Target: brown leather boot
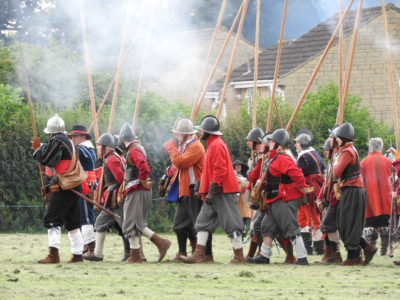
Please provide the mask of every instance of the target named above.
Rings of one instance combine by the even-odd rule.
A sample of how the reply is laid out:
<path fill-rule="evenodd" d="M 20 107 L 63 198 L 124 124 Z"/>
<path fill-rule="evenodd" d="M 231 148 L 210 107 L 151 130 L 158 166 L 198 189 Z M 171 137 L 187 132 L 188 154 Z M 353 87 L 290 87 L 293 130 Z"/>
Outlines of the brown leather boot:
<path fill-rule="evenodd" d="M 373 245 L 368 245 L 367 247 L 363 249 L 365 259 L 363 265 L 367 265 L 373 258 L 377 251 L 377 248 Z"/>
<path fill-rule="evenodd" d="M 88 244 L 87 245 L 87 251 L 85 251 L 87 252 L 83 251 L 83 254 L 86 253 L 94 253 L 95 245 L 95 241 L 93 241 Z"/>
<path fill-rule="evenodd" d="M 392 262 L 396 265 L 399 266 L 400 266 L 400 260 L 396 260 Z"/>
<path fill-rule="evenodd" d="M 68 261 L 66 262 L 69 263 L 74 263 L 83 262 L 83 257 L 84 256 L 80 255 L 73 254 L 73 257 Z"/>
<path fill-rule="evenodd" d="M 84 244 L 83 252 L 81 253 L 85 254 L 88 250 L 88 244 Z"/>
<path fill-rule="evenodd" d="M 245 264 L 246 262 L 246 261 L 243 255 L 243 248 L 240 248 L 232 251 L 234 251 L 234 257 L 230 262 L 230 264 Z"/>
<path fill-rule="evenodd" d="M 188 256 L 182 256 L 180 257 L 183 262 L 188 263 L 203 263 L 205 259 L 205 246 L 197 244 L 196 247 L 196 248 L 193 254 L 187 257 Z"/>
<path fill-rule="evenodd" d="M 248 252 L 246 257 L 254 257 L 255 253 L 257 249 L 258 245 L 257 241 L 251 240 Z"/>
<path fill-rule="evenodd" d="M 130 255 L 126 261 L 126 263 L 142 263 L 142 261 L 140 253 L 140 248 L 138 249 L 130 249 Z"/>
<path fill-rule="evenodd" d="M 44 259 L 40 259 L 38 262 L 38 263 L 47 264 L 55 264 L 60 263 L 59 251 L 58 249 L 53 247 L 49 247 L 49 254 Z"/>
<path fill-rule="evenodd" d="M 158 262 L 160 262 L 164 257 L 171 244 L 172 243 L 168 240 L 160 237 L 156 234 L 154 233 L 150 240 L 153 243 L 157 246 L 159 253 L 159 257 Z"/>
<path fill-rule="evenodd" d="M 213 258 L 213 255 L 205 255 L 204 258 L 204 262 L 207 263 L 213 263 L 215 262 Z"/>
<path fill-rule="evenodd" d="M 192 249 L 192 254 L 193 254 L 196 248 L 197 240 L 197 238 L 193 239 L 195 240 L 189 240 L 191 249 Z"/>
<path fill-rule="evenodd" d="M 93 253 L 95 252 L 91 253 L 88 253 L 88 252 L 83 255 L 83 257 L 84 259 L 90 261 L 103 261 L 103 257 L 98 257 Z"/>
<path fill-rule="evenodd" d="M 182 262 L 181 258 L 179 257 L 183 256 L 185 257 L 187 256 L 187 252 L 178 252 L 175 257 L 173 261 L 176 262 Z"/>
<path fill-rule="evenodd" d="M 361 256 L 358 257 L 353 259 L 347 259 L 340 265 L 343 266 L 348 266 L 363 265 L 363 260 Z"/>
<path fill-rule="evenodd" d="M 332 249 L 331 246 L 326 245 L 324 248 L 324 252 L 323 257 L 319 260 L 313 262 L 319 264 L 327 263 L 329 258 L 332 253 Z"/>
<path fill-rule="evenodd" d="M 287 264 L 292 264 L 296 263 L 296 257 L 292 255 L 287 255 L 284 262 L 282 263 Z"/>
<path fill-rule="evenodd" d="M 328 258 L 327 263 L 339 263 L 343 261 L 341 255 L 341 253 L 339 252 L 332 252 Z"/>

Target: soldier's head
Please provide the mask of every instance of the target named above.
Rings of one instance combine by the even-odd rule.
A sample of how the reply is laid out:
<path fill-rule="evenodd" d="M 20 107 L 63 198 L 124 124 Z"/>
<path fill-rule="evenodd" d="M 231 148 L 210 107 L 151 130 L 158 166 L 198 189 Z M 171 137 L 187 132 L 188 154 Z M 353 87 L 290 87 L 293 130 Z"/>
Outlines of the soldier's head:
<path fill-rule="evenodd" d="M 218 119 L 214 116 L 210 115 L 207 115 L 201 120 L 200 125 L 194 127 L 199 130 L 200 134 L 200 139 L 205 140 L 206 140 L 211 136 L 221 136 L 222 134 L 219 130 L 219 123 Z"/>
<path fill-rule="evenodd" d="M 108 133 L 103 133 L 96 142 L 96 145 L 101 147 L 101 153 L 103 157 L 107 155 L 110 152 L 115 150 L 115 144 L 114 139 L 112 135 Z"/>
<path fill-rule="evenodd" d="M 171 131 L 172 131 L 179 142 L 181 144 L 188 140 L 190 138 L 197 132 L 194 128 L 193 122 L 188 118 L 183 118 L 179 119 L 175 122 L 174 127 Z"/>
<path fill-rule="evenodd" d="M 136 136 L 134 131 L 132 127 L 129 123 L 125 123 L 120 129 L 119 138 L 121 142 L 121 147 L 122 145 L 125 149 L 126 148 L 131 144 L 138 141 L 138 137 Z"/>
<path fill-rule="evenodd" d="M 236 173 L 240 174 L 242 170 L 242 163 L 243 165 L 242 161 L 238 160 L 236 160 L 232 163 L 233 167 L 233 168 L 236 172 Z"/>
<path fill-rule="evenodd" d="M 283 150 L 287 148 L 289 143 L 289 135 L 287 131 L 285 129 L 281 128 L 274 131 L 269 139 L 270 139 L 269 145 L 269 149 L 270 151 L 279 149 Z"/>
<path fill-rule="evenodd" d="M 85 140 L 89 140 L 93 138 L 88 133 L 85 126 L 83 125 L 74 125 L 72 128 L 71 132 L 68 135 L 71 139 L 73 141 L 74 145 L 77 145 L 85 141 Z"/>
<path fill-rule="evenodd" d="M 330 136 L 329 134 L 330 145 L 332 148 L 333 149 L 337 147 L 338 145 L 336 139 L 336 133 L 339 127 L 339 125 L 337 124 L 333 126 L 332 129 L 329 129 Z"/>
<path fill-rule="evenodd" d="M 371 138 L 369 141 L 368 146 L 369 148 L 369 152 L 382 152 L 383 148 L 383 140 L 380 138 Z"/>
<path fill-rule="evenodd" d="M 271 131 L 270 131 L 266 133 L 259 139 L 261 143 L 261 145 L 259 149 L 260 153 L 267 153 L 269 150 L 269 146 L 270 138 L 273 132 Z"/>
<path fill-rule="evenodd" d="M 261 144 L 260 139 L 261 138 L 263 137 L 264 133 L 261 128 L 255 128 L 251 130 L 250 131 L 246 137 L 247 141 L 247 144 L 251 150 L 259 150 Z"/>
<path fill-rule="evenodd" d="M 295 147 L 297 152 L 299 153 L 308 148 L 311 146 L 312 138 L 309 134 L 305 133 L 301 133 L 294 139 L 295 143 Z"/>
<path fill-rule="evenodd" d="M 324 145 L 320 148 L 322 148 L 324 152 L 324 156 L 329 159 L 331 156 L 331 152 L 333 149 L 333 148 L 330 143 L 330 138 L 327 138 L 324 143 Z"/>
<path fill-rule="evenodd" d="M 336 133 L 336 140 L 339 146 L 340 147 L 341 147 L 348 143 L 353 141 L 355 138 L 354 129 L 351 123 L 345 123 L 341 125 L 340 125 L 337 130 Z"/>
<path fill-rule="evenodd" d="M 55 114 L 54 116 L 48 119 L 46 129 L 45 127 L 44 132 L 50 136 L 50 137 L 55 134 L 58 133 L 62 133 L 66 134 L 67 133 L 65 130 L 65 124 L 62 118 L 60 118 L 58 114 Z"/>

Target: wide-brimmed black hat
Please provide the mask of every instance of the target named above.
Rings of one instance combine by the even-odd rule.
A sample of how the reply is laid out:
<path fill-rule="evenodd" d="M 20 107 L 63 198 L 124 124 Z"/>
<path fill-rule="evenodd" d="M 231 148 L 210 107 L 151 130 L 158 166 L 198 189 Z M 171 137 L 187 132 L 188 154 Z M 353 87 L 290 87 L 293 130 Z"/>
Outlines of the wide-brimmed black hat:
<path fill-rule="evenodd" d="M 83 125 L 74 125 L 72 128 L 71 132 L 67 135 L 69 136 L 72 136 L 85 135 L 88 140 L 92 139 L 91 135 L 89 134 L 88 133 L 86 127 Z"/>

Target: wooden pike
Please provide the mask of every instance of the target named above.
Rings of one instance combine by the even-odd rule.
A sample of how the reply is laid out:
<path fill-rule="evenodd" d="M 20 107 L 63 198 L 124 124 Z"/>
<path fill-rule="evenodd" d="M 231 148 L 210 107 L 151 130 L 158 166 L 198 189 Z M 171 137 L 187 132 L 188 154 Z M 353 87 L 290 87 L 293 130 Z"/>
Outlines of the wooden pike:
<path fill-rule="evenodd" d="M 131 5 L 132 5 L 131 1 L 128 2 L 128 7 L 126 11 L 125 19 L 122 34 L 120 48 L 119 60 L 118 63 L 117 70 L 114 81 L 115 81 L 113 93 L 112 103 L 111 108 L 109 121 L 108 128 L 108 133 L 112 134 L 112 126 L 113 120 L 116 104 L 118 92 L 119 87 L 120 77 L 123 61 L 123 55 L 125 47 L 127 31 L 131 9 Z"/>
<path fill-rule="evenodd" d="M 274 76 L 273 86 L 271 92 L 271 97 L 269 110 L 267 122 L 266 132 L 269 132 L 271 130 L 272 118 L 273 109 L 273 105 L 275 105 L 276 110 L 278 118 L 280 122 L 282 128 L 284 127 L 279 111 L 277 104 L 275 100 L 276 94 L 277 83 L 279 75 L 280 60 L 282 49 L 283 39 L 285 24 L 287 9 L 288 4 L 288 0 L 285 0 L 284 10 L 283 15 L 279 42 L 277 55 Z"/>
<path fill-rule="evenodd" d="M 69 190 L 84 200 L 89 203 L 95 206 L 101 210 L 102 210 L 108 214 L 114 217 L 114 218 L 121 219 L 121 218 L 119 215 L 115 214 L 99 204 L 83 194 L 74 189 Z"/>
<path fill-rule="evenodd" d="M 215 43 L 220 26 L 222 22 L 223 17 L 227 2 L 227 0 L 224 0 L 222 3 L 214 32 L 212 38 L 210 46 L 208 52 L 205 66 L 204 67 L 202 75 L 201 80 L 196 96 L 192 111 L 192 116 L 201 96 L 201 92 L 203 87 L 204 86 L 207 74 L 207 67 L 210 62 L 212 53 L 215 45 Z"/>
<path fill-rule="evenodd" d="M 384 0 L 381 0 L 382 14 L 382 16 L 384 24 L 386 53 L 387 58 L 388 62 L 388 72 L 390 84 L 392 99 L 393 114 L 396 142 L 396 148 L 398 152 L 400 148 L 399 133 L 399 131 L 397 113 L 396 97 L 394 85 L 393 72 L 391 54 L 390 42 L 388 29 L 387 18 Z"/>
<path fill-rule="evenodd" d="M 343 23 L 340 27 L 339 34 L 339 48 L 338 46 L 339 53 L 339 74 L 338 78 L 339 84 L 339 106 L 338 111 L 341 110 L 342 104 L 343 84 Z M 339 7 L 339 17 L 341 17 L 343 12 L 342 5 L 342 0 L 340 0 Z"/>
<path fill-rule="evenodd" d="M 257 118 L 256 114 L 257 110 L 257 90 L 258 70 L 259 42 L 259 38 L 260 16 L 260 5 L 261 0 L 257 0 L 257 5 L 256 22 L 255 41 L 254 62 L 254 77 L 253 98 L 253 106 L 252 123 L 252 127 L 253 129 L 257 127 Z"/>
<path fill-rule="evenodd" d="M 99 133 L 96 115 L 96 111 L 94 95 L 92 77 L 90 63 L 89 51 L 87 43 L 86 31 L 84 14 L 83 9 L 83 5 L 82 0 L 78 0 L 80 13 L 80 17 L 82 29 L 82 33 L 84 48 L 84 52 L 86 67 L 87 75 L 88 79 L 89 91 L 91 106 L 92 119 L 94 123 L 94 132 L 96 141 L 97 141 L 99 137 Z"/>
<path fill-rule="evenodd" d="M 355 0 L 350 0 L 347 7 L 343 14 L 340 18 L 338 23 L 329 41 L 314 70 L 304 90 L 294 111 L 292 114 L 290 119 L 286 127 L 286 129 L 288 132 L 290 128 L 293 123 L 294 119 L 296 116 L 312 84 L 328 52 L 332 44 L 339 29 L 342 24 L 344 19 L 347 15 L 354 1 Z"/>
<path fill-rule="evenodd" d="M 243 0 L 243 1 L 238 11 L 229 31 L 221 49 L 216 60 L 207 80 L 205 85 L 204 86 L 199 100 L 193 112 L 191 117 L 192 121 L 194 121 L 203 102 L 208 88 L 212 80 L 221 59 L 223 55 L 230 38 L 235 27 L 238 21 L 244 6 L 244 2 L 247 0 Z"/>
<path fill-rule="evenodd" d="M 146 59 L 152 31 L 154 14 L 155 8 L 155 1 L 153 0 L 151 13 L 150 22 L 148 29 L 145 46 L 145 48 L 143 53 L 142 62 L 139 80 L 137 94 L 134 113 L 133 120 L 132 124 L 133 130 L 136 130 L 136 127 L 138 116 L 140 105 L 142 89 L 142 88 L 145 66 Z"/>
<path fill-rule="evenodd" d="M 96 113 L 96 118 L 98 119 L 99 116 L 105 103 L 106 102 L 113 87 L 115 83 L 116 78 L 114 75 L 114 77 L 108 88 L 98 109 Z M 143 26 L 143 23 L 142 23 L 138 30 L 138 32 L 133 40 L 132 45 L 134 45 L 137 40 L 139 33 L 140 33 Z M 88 131 L 89 133 L 92 129 L 94 124 L 93 120 L 89 127 Z M 123 63 L 125 62 L 128 56 L 128 54 L 125 54 L 123 59 Z"/>
<path fill-rule="evenodd" d="M 223 108 L 224 100 L 229 82 L 232 70 L 237 48 L 240 38 L 246 16 L 247 10 L 250 0 L 245 0 L 244 5 L 241 16 L 233 47 L 227 72 L 225 78 L 224 86 L 221 93 L 218 109 L 216 115 L 217 118 L 219 118 Z"/>
<path fill-rule="evenodd" d="M 343 123 L 343 119 L 347 97 L 349 86 L 352 68 L 353 58 L 354 60 L 355 48 L 357 40 L 358 26 L 361 13 L 363 0 L 359 0 L 356 17 L 355 20 L 353 29 L 353 33 L 351 43 L 351 47 L 348 56 L 344 81 L 343 89 L 341 97 L 341 105 L 340 111 L 338 108 L 338 113 L 336 121 L 337 124 L 341 124 Z"/>
<path fill-rule="evenodd" d="M 23 78 L 25 85 L 25 89 L 26 95 L 28 102 L 29 108 L 32 127 L 33 133 L 33 141 L 38 140 L 37 129 L 34 115 L 33 111 L 33 107 L 30 90 L 29 83 L 27 75 L 25 61 L 23 53 L 23 49 L 21 45 L 19 45 L 20 63 L 21 63 Z M 43 172 L 43 166 L 39 163 L 38 162 L 42 191 L 45 188 Z"/>

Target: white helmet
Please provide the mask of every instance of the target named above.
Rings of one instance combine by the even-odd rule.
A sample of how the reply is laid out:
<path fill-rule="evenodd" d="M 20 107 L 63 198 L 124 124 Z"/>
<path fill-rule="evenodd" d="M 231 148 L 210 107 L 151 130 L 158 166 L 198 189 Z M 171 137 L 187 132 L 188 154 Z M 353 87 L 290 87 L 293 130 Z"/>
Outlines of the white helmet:
<path fill-rule="evenodd" d="M 185 134 L 193 134 L 197 132 L 194 128 L 193 122 L 188 118 L 181 118 L 175 122 L 174 127 L 171 131 L 174 133 Z"/>
<path fill-rule="evenodd" d="M 67 133 L 65 130 L 65 125 L 64 121 L 60 118 L 58 114 L 55 114 L 54 116 L 50 118 L 47 122 L 47 126 L 44 130 L 45 133 L 48 134 L 58 133 L 62 133 L 66 134 Z"/>

